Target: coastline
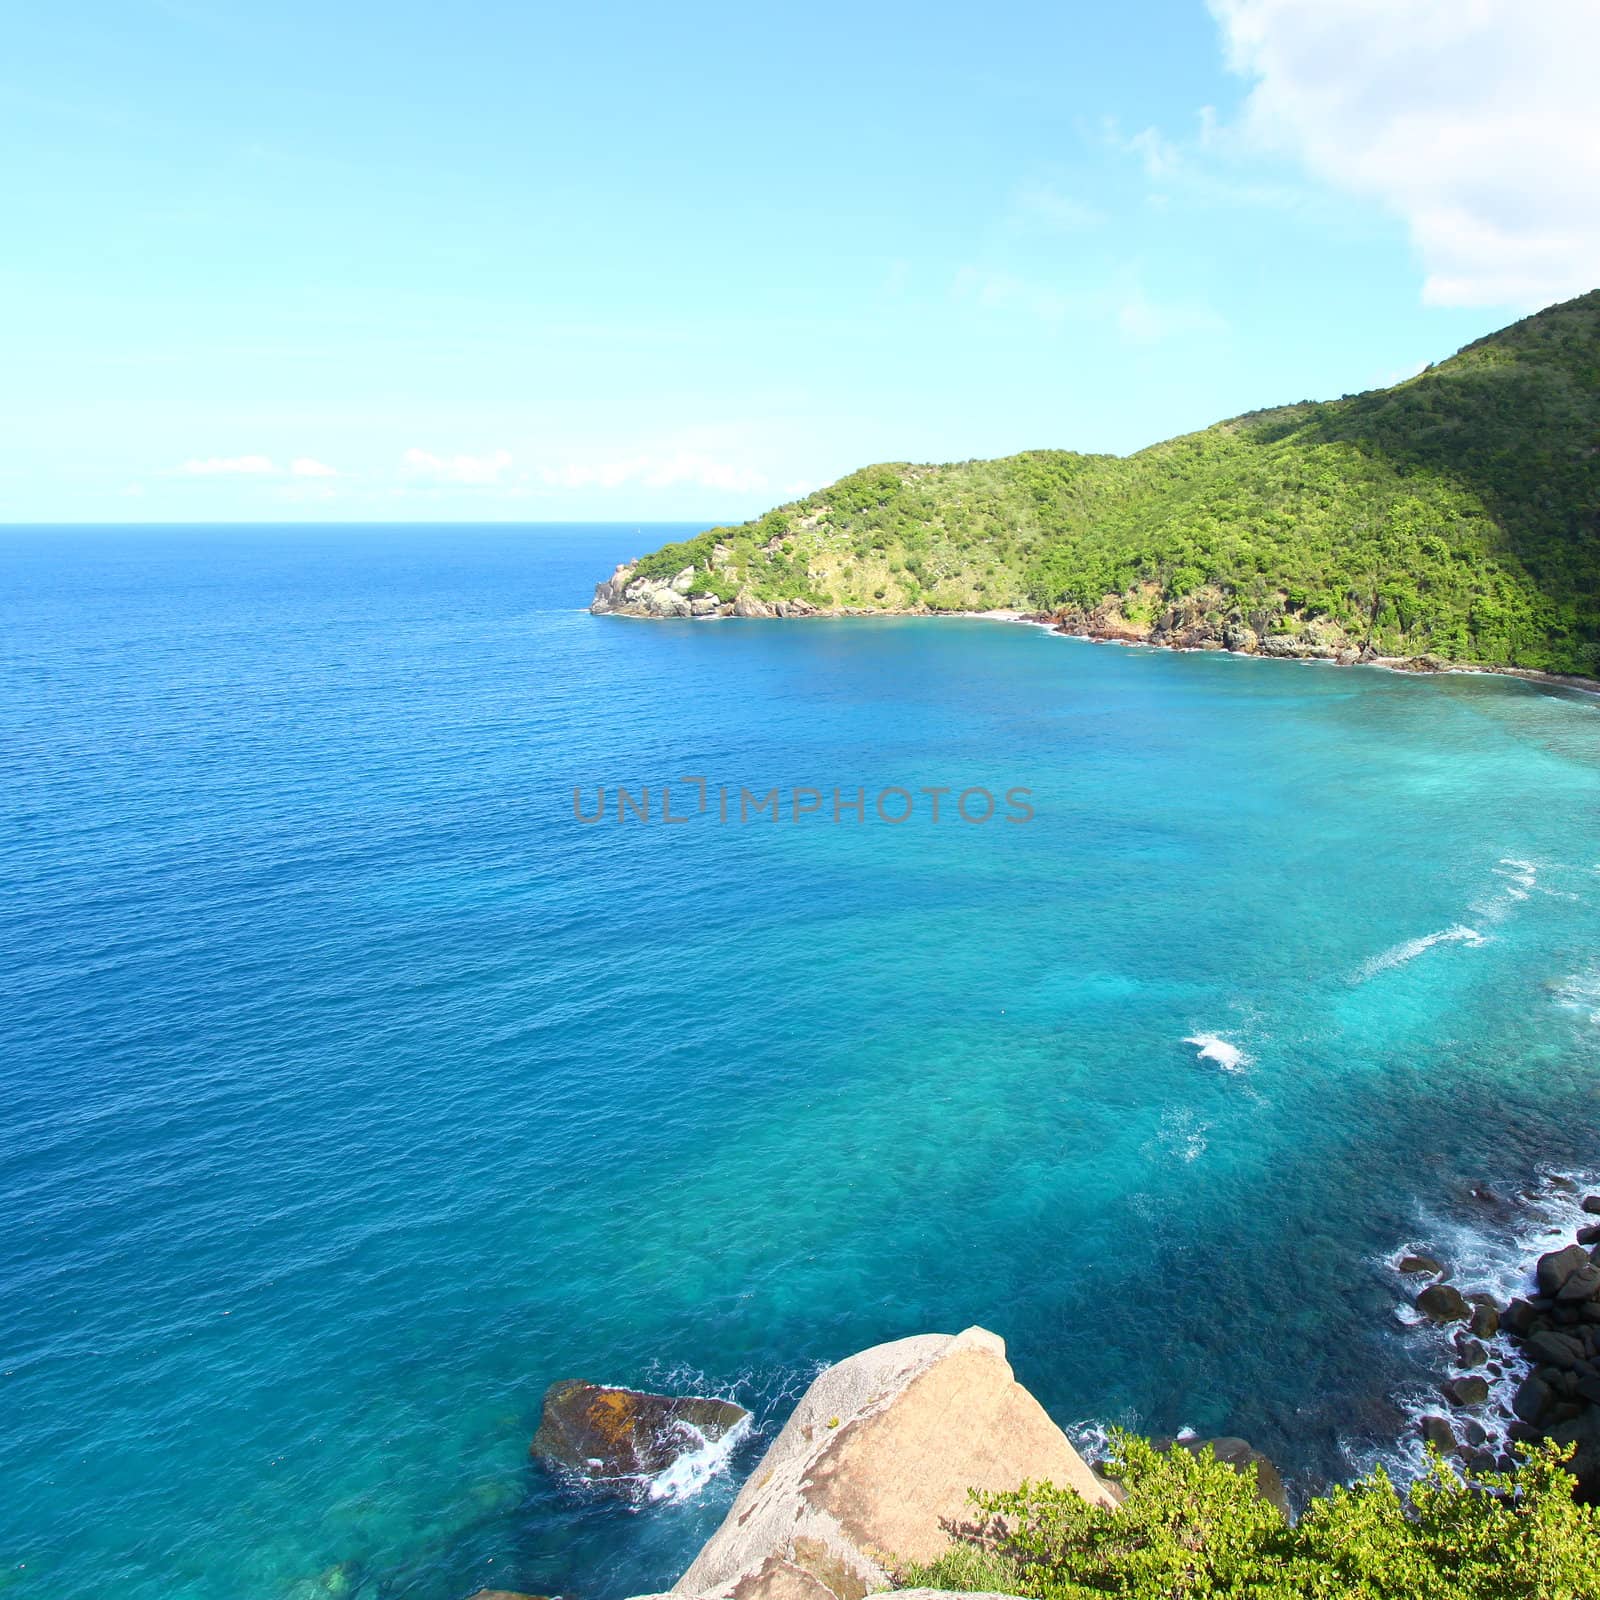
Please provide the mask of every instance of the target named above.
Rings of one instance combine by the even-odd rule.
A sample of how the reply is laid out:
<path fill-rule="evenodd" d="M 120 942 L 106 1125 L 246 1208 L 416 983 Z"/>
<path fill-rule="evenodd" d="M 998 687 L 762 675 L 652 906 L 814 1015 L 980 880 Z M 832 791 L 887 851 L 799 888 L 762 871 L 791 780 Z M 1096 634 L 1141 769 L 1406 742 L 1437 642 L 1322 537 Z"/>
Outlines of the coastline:
<path fill-rule="evenodd" d="M 1592 1171 L 1546 1171 L 1509 1194 L 1481 1184 L 1470 1191 L 1481 1217 L 1436 1220 L 1434 1228 L 1398 1247 L 1383 1263 L 1398 1291 L 1397 1317 L 1410 1336 L 1426 1343 L 1439 1376 L 1431 1390 L 1397 1397 L 1411 1425 L 1412 1469 L 1422 1471 L 1424 1441 L 1475 1466 L 1508 1460 L 1514 1444 L 1546 1439 L 1577 1450 L 1570 1466 L 1585 1500 L 1600 1504 L 1600 1385 L 1593 1376 L 1600 1330 L 1600 1184 Z"/>
<path fill-rule="evenodd" d="M 1323 653 L 1268 653 L 1252 650 L 1187 645 L 1162 640 L 1091 633 L 1075 630 L 1046 616 L 1019 614 L 1015 620 L 1028 621 L 1086 643 L 1173 651 L 1178 653 L 1223 654 L 1269 660 L 1294 661 L 1338 667 L 1362 666 L 1418 677 L 1461 675 L 1510 677 L 1541 686 L 1565 688 L 1592 695 L 1600 695 L 1600 679 L 1518 667 L 1447 661 L 1443 659 L 1373 655 L 1345 661 Z"/>
<path fill-rule="evenodd" d="M 1134 635 L 1129 631 L 1091 632 L 1070 627 L 1059 615 L 1008 608 L 977 610 L 941 610 L 927 607 L 907 608 L 814 607 L 782 612 L 765 606 L 760 613 L 742 613 L 728 606 L 687 619 L 683 614 L 660 614 L 639 603 L 602 601 L 597 592 L 597 600 L 587 608 L 593 614 L 648 621 L 689 620 L 711 622 L 727 620 L 794 621 L 857 618 L 904 618 L 993 621 L 1037 627 L 1086 643 L 1166 650 L 1178 653 L 1219 654 L 1340 666 L 1363 666 L 1414 676 L 1468 675 L 1516 678 L 1541 687 L 1562 688 L 1600 697 L 1600 679 L 1512 666 L 1452 662 L 1442 658 L 1369 655 L 1346 661 L 1320 650 L 1267 652 L 1229 647 L 1225 644 L 1198 645 Z"/>

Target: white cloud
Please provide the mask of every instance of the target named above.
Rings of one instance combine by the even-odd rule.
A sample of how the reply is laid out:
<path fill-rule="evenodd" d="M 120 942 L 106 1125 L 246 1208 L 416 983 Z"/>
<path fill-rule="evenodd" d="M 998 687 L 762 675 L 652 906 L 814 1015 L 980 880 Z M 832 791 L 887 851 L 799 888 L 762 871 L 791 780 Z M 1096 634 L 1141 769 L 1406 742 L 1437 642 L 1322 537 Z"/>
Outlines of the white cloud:
<path fill-rule="evenodd" d="M 244 455 L 235 457 L 214 457 L 190 459 L 176 469 L 179 474 L 189 476 L 240 475 L 247 476 L 271 475 L 277 470 L 269 457 L 262 455 Z"/>
<path fill-rule="evenodd" d="M 463 485 L 492 485 L 500 483 L 513 461 L 511 453 L 502 449 L 480 456 L 461 454 L 445 457 L 413 447 L 404 452 L 403 467 L 408 475 Z"/>
<path fill-rule="evenodd" d="M 1029 281 L 1007 272 L 963 266 L 956 273 L 952 288 L 957 298 L 970 299 L 985 309 L 1023 312 L 1052 327 L 1058 327 L 1079 304 L 1078 300 L 1047 285 Z"/>
<path fill-rule="evenodd" d="M 1162 180 L 1175 176 L 1183 160 L 1178 146 L 1163 137 L 1155 127 L 1148 127 L 1124 141 L 1124 148 L 1140 158 L 1148 177 L 1154 180 Z"/>
<path fill-rule="evenodd" d="M 259 453 L 232 457 L 191 458 L 167 475 L 198 477 L 227 476 L 262 477 L 277 477 L 286 474 L 300 478 L 332 478 L 340 475 L 336 468 L 311 457 L 295 457 L 286 469 L 279 467 L 271 457 Z"/>
<path fill-rule="evenodd" d="M 1184 333 L 1213 333 L 1225 330 L 1226 323 L 1214 310 L 1202 304 L 1187 302 L 1156 303 L 1136 289 L 1123 298 L 1116 311 L 1117 325 L 1127 338 L 1137 343 L 1154 343 Z"/>
<path fill-rule="evenodd" d="M 1225 330 L 1225 322 L 1213 309 L 1198 302 L 1163 302 L 1152 300 L 1134 283 L 1091 291 L 1069 292 L 1003 272 L 966 266 L 957 271 L 952 292 L 988 310 L 1025 314 L 1056 330 L 1069 319 L 1098 322 L 1109 319 L 1129 342 L 1147 344 L 1185 333 L 1215 333 Z"/>
<path fill-rule="evenodd" d="M 698 452 L 680 451 L 667 455 L 642 454 L 604 461 L 577 461 L 542 469 L 540 475 L 546 485 L 570 488 L 614 488 L 631 482 L 655 489 L 687 484 L 732 493 L 751 493 L 767 488 L 767 475 L 749 466 L 717 459 Z"/>
<path fill-rule="evenodd" d="M 1600 285 L 1600 98 L 1595 88 L 1600 49 L 1600 6 L 1593 0 L 1207 0 L 1223 31 L 1230 67 L 1253 80 L 1241 131 L 1257 146 L 1289 153 L 1330 184 L 1376 199 L 1407 224 L 1425 271 L 1423 298 L 1428 304 L 1541 306 Z"/>
<path fill-rule="evenodd" d="M 1047 183 L 1034 181 L 1019 185 L 1014 194 L 1014 208 L 1019 220 L 1029 225 L 1054 232 L 1076 232 L 1094 228 L 1104 223 L 1104 214 Z"/>

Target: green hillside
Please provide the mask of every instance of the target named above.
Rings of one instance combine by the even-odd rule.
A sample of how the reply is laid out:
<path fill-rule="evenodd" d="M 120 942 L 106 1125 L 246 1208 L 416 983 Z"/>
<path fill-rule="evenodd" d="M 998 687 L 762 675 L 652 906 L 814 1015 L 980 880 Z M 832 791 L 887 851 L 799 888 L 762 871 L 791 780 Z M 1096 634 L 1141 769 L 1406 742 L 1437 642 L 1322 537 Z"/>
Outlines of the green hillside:
<path fill-rule="evenodd" d="M 1600 290 L 1512 325 L 1395 388 L 1248 414 L 1123 458 L 1041 450 L 993 461 L 869 467 L 745 525 L 713 530 L 645 557 L 636 574 L 664 579 L 693 564 L 696 588 L 729 600 L 742 591 L 760 600 L 803 599 L 820 608 L 882 610 L 1012 607 L 1054 611 L 1138 636 L 1294 648 L 1296 641 L 1591 674 L 1600 673 Z"/>

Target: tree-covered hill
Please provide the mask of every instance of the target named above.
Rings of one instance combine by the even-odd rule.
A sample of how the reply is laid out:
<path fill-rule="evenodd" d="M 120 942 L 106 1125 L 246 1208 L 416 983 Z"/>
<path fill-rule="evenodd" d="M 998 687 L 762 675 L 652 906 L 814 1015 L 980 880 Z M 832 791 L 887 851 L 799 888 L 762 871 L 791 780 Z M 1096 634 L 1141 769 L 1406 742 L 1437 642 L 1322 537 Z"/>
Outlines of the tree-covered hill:
<path fill-rule="evenodd" d="M 1592 674 L 1600 673 L 1600 290 L 1518 322 L 1397 386 L 1325 403 L 1308 402 L 1245 415 L 1121 458 L 1040 449 L 996 461 L 871 466 L 743 526 L 716 529 L 643 558 L 634 576 L 669 579 L 693 565 L 692 589 L 722 599 L 801 600 L 821 609 L 936 610 L 1008 607 L 1058 612 L 1096 632 L 1283 651 L 1353 649 Z"/>

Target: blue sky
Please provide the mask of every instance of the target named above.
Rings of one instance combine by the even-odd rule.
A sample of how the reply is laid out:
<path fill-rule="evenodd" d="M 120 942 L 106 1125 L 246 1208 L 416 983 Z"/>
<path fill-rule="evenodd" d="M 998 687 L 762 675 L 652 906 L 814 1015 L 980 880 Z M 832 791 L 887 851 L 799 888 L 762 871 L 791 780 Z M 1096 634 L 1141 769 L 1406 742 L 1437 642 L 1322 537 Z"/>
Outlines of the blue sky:
<path fill-rule="evenodd" d="M 1585 0 L 1155 0 L 1127 5 L 583 5 L 84 0 L 11 10 L 0 71 L 5 247 L 0 253 L 0 520 L 735 518 L 878 459 L 955 459 L 1040 446 L 1125 451 L 1252 407 L 1384 384 L 1539 305 L 1600 285 L 1600 119 L 1589 78 L 1600 51 L 1600 6 Z"/>

